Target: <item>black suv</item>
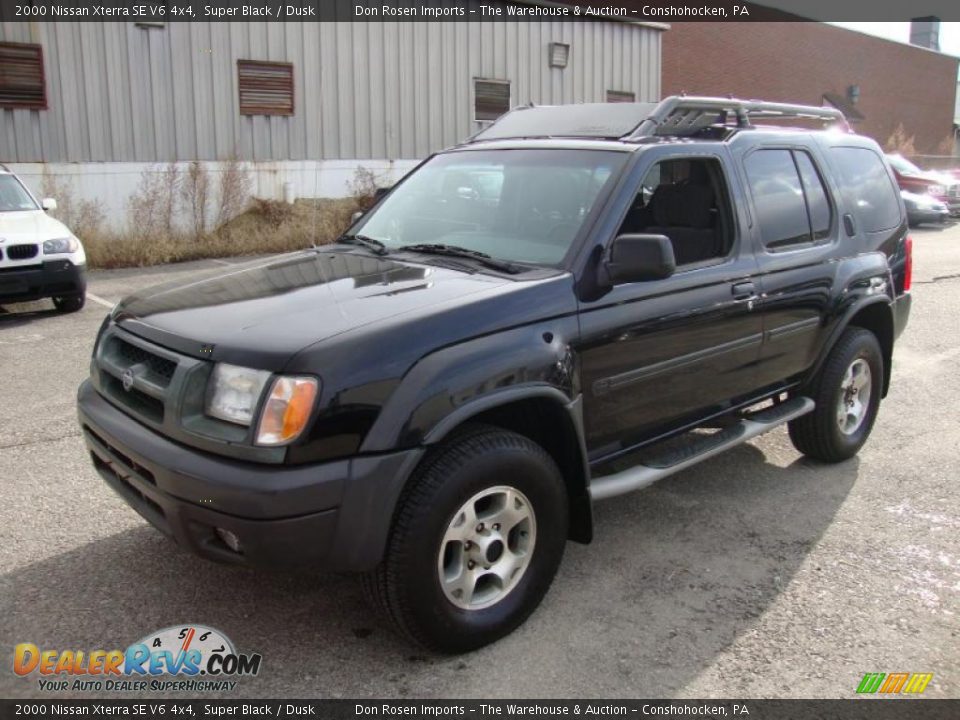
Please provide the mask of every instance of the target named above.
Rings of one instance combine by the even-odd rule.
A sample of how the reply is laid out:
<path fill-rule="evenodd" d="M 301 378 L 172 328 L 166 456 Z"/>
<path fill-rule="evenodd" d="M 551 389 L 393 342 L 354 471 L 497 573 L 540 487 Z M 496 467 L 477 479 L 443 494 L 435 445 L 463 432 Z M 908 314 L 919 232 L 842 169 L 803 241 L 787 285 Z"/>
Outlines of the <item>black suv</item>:
<path fill-rule="evenodd" d="M 89 379 L 79 389 L 79 418 L 93 462 L 107 483 L 152 524 L 195 553 L 214 560 L 257 565 L 305 564 L 314 568 L 362 572 L 370 597 L 407 636 L 429 647 L 452 652 L 473 649 L 509 633 L 533 611 L 551 584 L 568 539 L 590 542 L 593 501 L 633 491 L 785 423 L 798 450 L 825 463 L 850 459 L 866 441 L 889 385 L 893 343 L 908 320 L 911 251 L 904 208 L 889 167 L 876 143 L 847 131 L 841 113 L 822 108 L 710 98 L 674 97 L 660 103 L 518 108 L 460 146 L 430 157 L 385 195 L 336 242 L 181 284 L 140 291 L 118 305 L 98 332 Z M 833 124 L 829 131 L 784 127 L 784 122 Z M 764 117 L 781 125 L 757 127 Z"/>

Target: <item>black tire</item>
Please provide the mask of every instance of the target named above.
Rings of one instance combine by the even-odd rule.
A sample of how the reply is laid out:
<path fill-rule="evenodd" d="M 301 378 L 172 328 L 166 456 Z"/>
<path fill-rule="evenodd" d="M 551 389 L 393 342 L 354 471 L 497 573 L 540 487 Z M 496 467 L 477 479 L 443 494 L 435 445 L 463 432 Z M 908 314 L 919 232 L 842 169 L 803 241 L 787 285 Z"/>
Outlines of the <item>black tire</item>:
<path fill-rule="evenodd" d="M 79 311 L 85 306 L 85 294 L 79 294 L 73 295 L 57 297 L 52 298 L 56 310 L 62 313 L 70 313 Z"/>
<path fill-rule="evenodd" d="M 384 559 L 377 568 L 364 576 L 365 594 L 404 636 L 431 650 L 449 653 L 465 652 L 484 646 L 510 633 L 533 612 L 547 592 L 559 566 L 567 539 L 568 503 L 563 477 L 553 460 L 544 449 L 526 437 L 496 428 L 479 426 L 448 441 L 425 459 L 400 498 Z M 448 598 L 441 585 L 438 562 L 445 532 L 466 503 L 479 493 L 508 484 L 526 496 L 536 520 L 535 539 L 528 563 L 513 587 L 491 605 L 480 609 L 461 608 Z"/>
<path fill-rule="evenodd" d="M 816 403 L 815 410 L 789 423 L 789 435 L 794 446 L 803 454 L 824 462 L 835 463 L 851 458 L 857 453 L 869 437 L 879 409 L 885 368 L 880 345 L 872 332 L 862 328 L 850 327 L 845 331 L 832 349 L 818 375 L 814 378 L 806 392 Z M 843 393 L 842 384 L 848 369 L 858 360 L 864 360 L 870 369 L 870 397 L 865 406 L 865 413 L 857 428 L 848 434 L 842 431 L 838 418 L 838 404 Z"/>

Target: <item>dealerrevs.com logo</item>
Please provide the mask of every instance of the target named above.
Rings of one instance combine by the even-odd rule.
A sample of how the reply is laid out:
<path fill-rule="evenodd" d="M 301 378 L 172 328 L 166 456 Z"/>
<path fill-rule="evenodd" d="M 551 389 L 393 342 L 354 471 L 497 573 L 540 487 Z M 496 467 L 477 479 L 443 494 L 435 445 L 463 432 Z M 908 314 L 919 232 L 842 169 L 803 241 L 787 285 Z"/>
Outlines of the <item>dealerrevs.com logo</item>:
<path fill-rule="evenodd" d="M 93 691 L 116 692 L 171 691 L 217 691 L 234 690 L 241 676 L 256 676 L 260 671 L 262 656 L 257 653 L 238 653 L 229 639 L 218 630 L 200 625 L 192 624 L 169 627 L 147 635 L 124 650 L 66 650 L 42 649 L 32 643 L 19 643 L 14 650 L 14 672 L 19 676 L 37 676 L 38 688 L 44 691 Z"/>

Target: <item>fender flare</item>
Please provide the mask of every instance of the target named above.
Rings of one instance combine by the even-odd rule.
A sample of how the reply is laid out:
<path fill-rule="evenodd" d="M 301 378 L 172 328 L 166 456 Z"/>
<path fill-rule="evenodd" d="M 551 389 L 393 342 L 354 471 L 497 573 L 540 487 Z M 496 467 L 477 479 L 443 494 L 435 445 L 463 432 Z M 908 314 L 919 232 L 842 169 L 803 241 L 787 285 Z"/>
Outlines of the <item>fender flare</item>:
<path fill-rule="evenodd" d="M 555 387 L 544 383 L 517 386 L 495 390 L 469 402 L 461 406 L 440 420 L 424 437 L 424 445 L 432 445 L 440 442 L 458 426 L 483 412 L 518 401 L 536 398 L 548 399 L 564 407 L 569 413 L 571 406 L 579 400 L 571 401 L 567 395 Z M 577 423 L 573 424 L 578 435 L 582 440 L 582 416 L 578 413 Z"/>
<path fill-rule="evenodd" d="M 865 309 L 881 305 L 886 307 L 892 329 L 894 321 L 892 305 L 893 301 L 888 295 L 878 295 L 870 297 L 866 297 L 851 305 L 837 322 L 820 351 L 815 362 L 807 372 L 803 380 L 803 386 L 807 386 L 820 372 L 827 358 L 841 336 L 851 324 L 853 318 Z M 882 396 L 886 396 L 890 382 L 891 371 L 892 341 L 891 348 L 883 350 L 884 360 L 884 376 Z"/>
<path fill-rule="evenodd" d="M 563 415 L 569 430 L 575 438 L 578 462 L 576 467 L 561 467 L 568 493 L 570 516 L 569 539 L 585 544 L 591 542 L 593 535 L 593 504 L 589 493 L 590 473 L 583 422 L 582 395 L 578 394 L 572 400 L 558 388 L 544 383 L 536 383 L 494 390 L 463 405 L 443 418 L 424 436 L 423 445 L 429 447 L 440 443 L 459 427 L 485 412 L 509 405 L 516 402 L 534 399 L 550 401 Z"/>

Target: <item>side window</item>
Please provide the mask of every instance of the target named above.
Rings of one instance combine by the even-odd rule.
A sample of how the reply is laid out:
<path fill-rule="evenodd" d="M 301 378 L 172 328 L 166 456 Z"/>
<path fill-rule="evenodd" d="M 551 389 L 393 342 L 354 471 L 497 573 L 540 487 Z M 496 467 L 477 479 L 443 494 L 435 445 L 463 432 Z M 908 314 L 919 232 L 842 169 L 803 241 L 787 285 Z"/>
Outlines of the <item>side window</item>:
<path fill-rule="evenodd" d="M 646 175 L 632 205 L 617 234 L 640 233 L 665 235 L 670 239 L 678 266 L 716 261 L 728 255 L 733 246 L 733 233 L 728 192 L 719 161 L 711 158 L 684 158 L 662 161 L 653 166 Z"/>
<path fill-rule="evenodd" d="M 794 155 L 801 178 L 809 215 L 813 241 L 823 240 L 828 237 L 831 224 L 831 206 L 821 177 L 808 153 L 801 151 L 795 151 Z"/>
<path fill-rule="evenodd" d="M 895 187 L 879 155 L 868 148 L 852 147 L 832 147 L 831 154 L 843 182 L 844 194 L 855 210 L 865 232 L 875 232 L 892 228 L 901 223 L 900 208 Z"/>
<path fill-rule="evenodd" d="M 811 238 L 810 224 L 800 178 L 791 151 L 783 149 L 762 149 L 752 153 L 745 160 L 746 171 L 763 243 L 767 248 L 776 249 L 785 246 L 810 242 Z"/>

